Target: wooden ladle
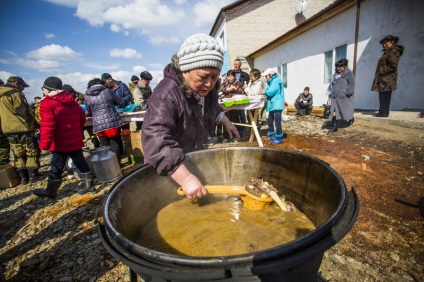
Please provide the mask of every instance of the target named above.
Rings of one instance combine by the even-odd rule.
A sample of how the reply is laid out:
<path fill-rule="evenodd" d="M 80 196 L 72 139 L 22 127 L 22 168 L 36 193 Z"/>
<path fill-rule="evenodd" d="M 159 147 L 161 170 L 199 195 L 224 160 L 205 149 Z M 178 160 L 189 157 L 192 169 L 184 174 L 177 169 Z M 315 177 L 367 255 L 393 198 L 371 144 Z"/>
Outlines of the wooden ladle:
<path fill-rule="evenodd" d="M 205 187 L 209 193 L 215 194 L 219 193 L 232 194 L 239 194 L 246 208 L 252 210 L 262 210 L 267 206 L 274 200 L 284 212 L 288 210 L 286 206 L 274 191 L 269 192 L 270 199 L 264 192 L 265 197 L 258 197 L 247 191 L 245 186 L 227 185 L 205 185 Z M 185 195 L 185 193 L 180 186 L 176 192 L 180 195 Z"/>

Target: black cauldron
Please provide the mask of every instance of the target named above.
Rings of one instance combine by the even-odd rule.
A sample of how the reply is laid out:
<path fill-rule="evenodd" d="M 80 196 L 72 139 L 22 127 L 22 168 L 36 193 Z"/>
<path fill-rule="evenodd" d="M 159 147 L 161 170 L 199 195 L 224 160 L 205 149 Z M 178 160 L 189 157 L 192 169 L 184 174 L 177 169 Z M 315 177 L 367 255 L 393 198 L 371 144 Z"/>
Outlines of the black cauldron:
<path fill-rule="evenodd" d="M 107 199 L 104 209 L 104 225 L 99 226 L 100 235 L 107 250 L 117 259 L 129 267 L 132 273 L 132 279 L 137 274 L 147 281 L 315 281 L 324 252 L 344 237 L 353 226 L 359 211 L 359 201 L 354 190 L 348 192 L 342 178 L 326 162 L 304 154 L 277 149 L 250 147 L 232 147 L 188 153 L 185 165 L 205 184 L 232 184 L 248 183 L 251 177 L 262 178 L 278 187 L 283 187 L 286 198 L 307 215 L 317 228 L 312 232 L 294 241 L 266 250 L 240 255 L 216 257 L 193 257 L 159 252 L 134 243 L 138 233 L 144 224 L 168 204 L 181 199 L 176 192 L 178 185 L 169 177 L 159 176 L 154 168 L 148 165 L 142 166 L 116 183 Z"/>

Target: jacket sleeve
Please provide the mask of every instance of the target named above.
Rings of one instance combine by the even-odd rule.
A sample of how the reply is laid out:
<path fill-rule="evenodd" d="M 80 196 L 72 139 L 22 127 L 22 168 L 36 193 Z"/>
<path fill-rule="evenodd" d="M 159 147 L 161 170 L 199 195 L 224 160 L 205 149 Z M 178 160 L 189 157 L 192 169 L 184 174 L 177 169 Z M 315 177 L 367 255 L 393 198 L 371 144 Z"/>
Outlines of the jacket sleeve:
<path fill-rule="evenodd" d="M 122 107 L 124 107 L 125 103 L 124 104 L 123 99 L 120 99 L 122 98 L 116 95 L 113 94 L 115 93 L 110 93 L 112 97 L 113 103 L 114 105 L 118 105 Z"/>
<path fill-rule="evenodd" d="M 40 105 L 40 112 L 41 124 L 40 129 L 41 127 L 40 140 L 39 147 L 44 150 L 49 150 L 52 144 L 55 137 L 56 121 L 53 108 L 45 101 L 42 101 Z"/>
<path fill-rule="evenodd" d="M 349 71 L 346 77 L 347 83 L 348 84 L 347 88 L 343 90 L 343 92 L 347 97 L 351 97 L 353 94 L 355 86 L 355 78 L 352 71 L 349 70 Z"/>
<path fill-rule="evenodd" d="M 178 126 L 177 124 L 179 116 L 184 110 L 179 106 L 180 102 L 175 98 L 178 94 L 177 89 L 167 85 L 162 86 L 158 85 L 155 90 L 155 94 L 153 94 L 149 102 L 149 106 L 145 115 L 142 127 L 142 144 L 144 152 L 145 162 L 150 164 L 154 167 L 160 175 L 170 175 L 176 170 L 181 162 L 186 158 L 183 150 L 173 135 L 177 134 Z"/>
<path fill-rule="evenodd" d="M 34 128 L 39 128 L 39 124 L 36 120 L 34 115 L 30 108 L 30 107 L 27 102 L 26 99 L 21 92 L 18 91 L 11 95 L 12 105 L 16 110 L 16 114 L 20 116 L 31 128 L 36 129 Z"/>
<path fill-rule="evenodd" d="M 274 78 L 269 85 L 265 93 L 267 97 L 271 98 L 278 94 L 280 91 L 280 85 L 277 79 Z"/>
<path fill-rule="evenodd" d="M 398 63 L 401 55 L 399 50 L 395 49 L 392 49 L 388 55 L 387 62 L 384 67 L 380 69 L 380 75 L 384 76 L 394 72 L 396 71 L 398 67 Z"/>
<path fill-rule="evenodd" d="M 126 106 L 131 103 L 132 97 L 132 96 L 126 84 L 122 83 L 121 83 L 120 87 L 122 92 L 122 100 L 123 106 Z"/>

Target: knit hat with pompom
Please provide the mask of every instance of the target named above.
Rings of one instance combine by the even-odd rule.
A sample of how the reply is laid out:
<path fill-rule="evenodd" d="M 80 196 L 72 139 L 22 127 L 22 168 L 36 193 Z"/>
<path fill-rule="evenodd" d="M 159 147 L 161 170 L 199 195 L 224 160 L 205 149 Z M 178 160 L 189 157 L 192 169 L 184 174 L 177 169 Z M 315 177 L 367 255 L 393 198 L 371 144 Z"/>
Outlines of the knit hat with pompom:
<path fill-rule="evenodd" d="M 186 39 L 181 46 L 177 54 L 177 57 L 179 61 L 179 66 L 181 71 L 187 71 L 199 68 L 209 67 L 216 68 L 219 70 L 221 70 L 223 63 L 223 54 L 222 49 L 220 45 L 216 39 L 206 34 L 199 33 L 191 36 Z"/>

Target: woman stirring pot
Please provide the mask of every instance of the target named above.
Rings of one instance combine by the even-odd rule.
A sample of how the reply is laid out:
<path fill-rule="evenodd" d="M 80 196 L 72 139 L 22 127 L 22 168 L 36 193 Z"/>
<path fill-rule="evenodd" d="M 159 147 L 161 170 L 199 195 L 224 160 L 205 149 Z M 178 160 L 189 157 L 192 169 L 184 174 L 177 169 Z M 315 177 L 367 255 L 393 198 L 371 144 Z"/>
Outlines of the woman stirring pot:
<path fill-rule="evenodd" d="M 149 106 L 144 117 L 142 129 L 142 141 L 144 152 L 145 162 L 153 166 L 160 175 L 168 175 L 181 186 L 188 198 L 193 199 L 207 195 L 207 190 L 197 177 L 190 172 L 184 164 L 185 154 L 191 151 L 202 149 L 202 144 L 207 137 L 208 129 L 216 124 L 222 124 L 230 138 L 240 138 L 238 131 L 226 116 L 218 103 L 218 94 L 215 86 L 218 81 L 223 62 L 223 55 L 221 47 L 214 38 L 205 34 L 196 34 L 187 38 L 183 43 L 179 51 L 172 59 L 172 63 L 164 68 L 164 78 L 155 88 L 149 102 Z"/>

